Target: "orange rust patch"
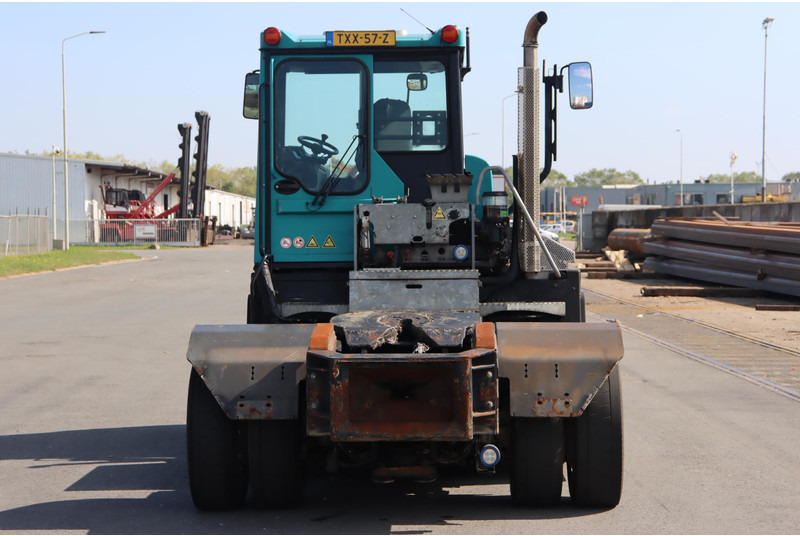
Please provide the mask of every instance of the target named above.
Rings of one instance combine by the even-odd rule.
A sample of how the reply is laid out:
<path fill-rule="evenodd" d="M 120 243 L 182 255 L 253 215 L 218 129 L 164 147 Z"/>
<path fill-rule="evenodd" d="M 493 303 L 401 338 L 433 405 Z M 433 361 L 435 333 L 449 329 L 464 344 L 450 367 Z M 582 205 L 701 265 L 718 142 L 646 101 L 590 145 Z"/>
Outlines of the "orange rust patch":
<path fill-rule="evenodd" d="M 326 324 L 316 324 L 314 329 L 310 338 L 309 347 L 310 350 L 320 350 L 335 351 L 336 343 L 336 339 L 333 324 L 328 323 Z"/>
<path fill-rule="evenodd" d="M 497 345 L 494 323 L 490 322 L 481 322 L 476 324 L 475 335 L 476 333 L 476 348 L 480 348 L 495 349 Z"/>

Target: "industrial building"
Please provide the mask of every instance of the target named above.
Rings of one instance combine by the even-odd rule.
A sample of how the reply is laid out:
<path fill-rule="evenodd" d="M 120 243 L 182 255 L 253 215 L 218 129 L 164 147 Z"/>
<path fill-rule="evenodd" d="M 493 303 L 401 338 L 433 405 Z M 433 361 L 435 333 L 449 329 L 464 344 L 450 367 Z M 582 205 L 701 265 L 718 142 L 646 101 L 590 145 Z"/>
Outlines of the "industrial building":
<path fill-rule="evenodd" d="M 64 237 L 65 198 L 64 159 L 53 157 L 0 153 L 0 215 L 28 214 L 39 215 L 55 216 L 55 237 Z M 82 235 L 88 221 L 105 219 L 102 189 L 119 188 L 141 191 L 147 197 L 166 178 L 168 174 L 118 162 L 72 159 L 68 163 L 70 241 L 74 243 L 83 242 Z M 207 186 L 206 190 L 203 216 L 216 217 L 218 226 L 238 227 L 251 224 L 255 206 L 255 198 L 221 191 Z M 163 210 L 179 203 L 179 181 L 176 177 L 159 195 L 155 202 Z"/>
<path fill-rule="evenodd" d="M 619 205 L 644 205 L 668 207 L 679 206 L 731 204 L 731 183 L 668 183 L 628 185 L 609 185 L 590 187 L 577 186 L 559 187 L 546 187 L 542 189 L 540 198 L 541 212 L 580 212 L 581 204 L 585 213 L 590 213 L 602 206 Z M 767 196 L 780 197 L 787 201 L 800 201 L 800 184 L 783 182 L 767 182 Z M 760 195 L 762 183 L 733 183 L 733 199 L 735 203 L 751 202 L 755 196 Z M 684 199 L 681 203 L 681 193 Z"/>

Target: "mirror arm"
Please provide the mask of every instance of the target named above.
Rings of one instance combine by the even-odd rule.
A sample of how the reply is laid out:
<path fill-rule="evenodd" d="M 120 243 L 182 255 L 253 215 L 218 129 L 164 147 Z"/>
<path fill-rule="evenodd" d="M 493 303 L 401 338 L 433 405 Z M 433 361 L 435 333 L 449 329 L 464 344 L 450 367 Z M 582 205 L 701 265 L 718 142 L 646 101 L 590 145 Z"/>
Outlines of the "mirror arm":
<path fill-rule="evenodd" d="M 558 87 L 559 93 L 563 93 L 564 91 L 564 83 L 563 85 L 564 77 L 564 70 L 569 68 L 572 64 L 568 64 L 564 66 L 563 65 L 559 73 L 558 78 Z"/>
<path fill-rule="evenodd" d="M 554 65 L 552 75 L 543 77 L 544 89 L 545 94 L 544 141 L 544 166 L 540 173 L 540 184 L 547 178 L 552 168 L 552 162 L 557 160 L 557 103 L 558 99 L 555 98 L 555 91 L 563 92 L 563 74 L 557 74 L 557 66 Z M 546 71 L 543 61 L 543 71 Z"/>

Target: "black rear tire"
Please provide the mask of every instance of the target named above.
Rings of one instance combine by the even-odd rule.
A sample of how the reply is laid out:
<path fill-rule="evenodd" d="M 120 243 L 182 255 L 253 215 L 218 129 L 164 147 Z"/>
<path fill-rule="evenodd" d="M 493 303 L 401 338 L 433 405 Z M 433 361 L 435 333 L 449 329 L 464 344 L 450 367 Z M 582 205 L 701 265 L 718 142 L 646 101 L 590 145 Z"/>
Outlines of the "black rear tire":
<path fill-rule="evenodd" d="M 575 503 L 581 506 L 613 508 L 620 502 L 622 488 L 623 456 L 623 439 L 621 393 L 618 366 L 609 376 L 583 414 L 569 423 L 567 437 L 568 448 L 567 471 L 570 494 Z"/>
<path fill-rule="evenodd" d="M 300 435 L 297 420 L 259 420 L 249 422 L 248 430 L 249 470 L 250 483 L 254 501 L 259 508 L 283 508 L 299 506 L 303 502 L 305 487 L 305 474 L 302 458 Z"/>
<path fill-rule="evenodd" d="M 532 418 L 512 417 L 512 453 L 510 482 L 512 501 L 519 506 L 550 506 L 560 503 L 563 479 L 563 465 L 565 460 L 563 422 L 557 418 Z"/>
<path fill-rule="evenodd" d="M 121 237 L 119 231 L 115 228 L 110 229 L 101 229 L 101 241 L 107 243 L 121 243 Z"/>
<path fill-rule="evenodd" d="M 190 377 L 187 410 L 187 456 L 191 496 L 196 507 L 201 510 L 224 510 L 239 507 L 244 501 L 247 489 L 247 473 L 241 445 L 243 445 L 242 429 L 237 422 L 227 417 L 197 372 L 193 369 Z"/>
<path fill-rule="evenodd" d="M 162 230 L 160 240 L 163 242 L 177 242 L 179 238 L 177 230 L 171 229 Z"/>

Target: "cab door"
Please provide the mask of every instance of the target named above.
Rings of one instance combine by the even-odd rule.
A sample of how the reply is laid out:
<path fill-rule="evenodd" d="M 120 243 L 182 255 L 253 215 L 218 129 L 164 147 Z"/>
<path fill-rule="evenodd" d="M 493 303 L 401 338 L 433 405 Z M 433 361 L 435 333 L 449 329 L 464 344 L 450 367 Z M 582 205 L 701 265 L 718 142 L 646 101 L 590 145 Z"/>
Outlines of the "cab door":
<path fill-rule="evenodd" d="M 396 178 L 371 173 L 371 56 L 292 57 L 272 57 L 272 118 L 270 174 L 268 180 L 270 211 L 270 249 L 276 263 L 352 263 L 354 251 L 354 205 L 361 203 L 370 203 L 372 195 L 388 197 L 402 195 L 402 183 Z"/>

